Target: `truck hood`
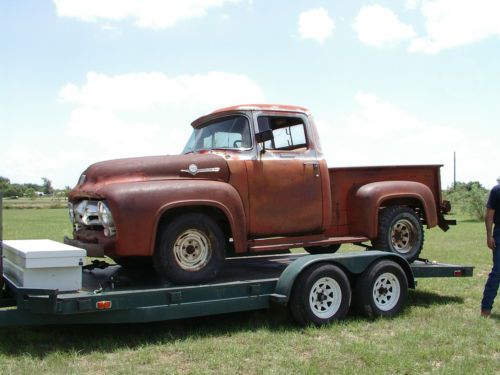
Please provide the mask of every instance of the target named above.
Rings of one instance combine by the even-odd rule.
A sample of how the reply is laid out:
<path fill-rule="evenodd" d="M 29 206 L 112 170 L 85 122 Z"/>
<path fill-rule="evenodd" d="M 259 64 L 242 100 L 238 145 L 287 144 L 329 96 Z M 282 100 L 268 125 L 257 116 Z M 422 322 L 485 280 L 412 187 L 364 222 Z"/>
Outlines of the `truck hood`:
<path fill-rule="evenodd" d="M 224 158 L 218 155 L 210 154 L 185 154 L 187 155 L 163 156 L 153 156 L 121 159 L 99 162 L 88 167 L 83 173 L 77 185 L 70 194 L 70 197 L 76 195 L 97 193 L 97 190 L 104 185 L 115 183 L 122 183 L 152 180 L 177 179 L 205 179 L 222 181 L 227 182 L 229 179 L 229 171 L 227 163 Z"/>

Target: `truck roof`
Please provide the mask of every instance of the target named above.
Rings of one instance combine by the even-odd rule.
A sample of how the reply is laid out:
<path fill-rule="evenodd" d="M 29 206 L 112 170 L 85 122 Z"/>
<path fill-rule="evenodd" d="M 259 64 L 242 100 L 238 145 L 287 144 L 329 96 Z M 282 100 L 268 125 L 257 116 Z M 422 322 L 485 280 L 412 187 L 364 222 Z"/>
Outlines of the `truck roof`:
<path fill-rule="evenodd" d="M 204 122 L 225 112 L 244 111 L 256 110 L 257 111 L 266 111 L 289 112 L 294 112 L 299 113 L 310 114 L 310 112 L 307 108 L 293 105 L 273 104 L 241 104 L 217 109 L 210 113 L 206 115 L 200 117 L 194 121 L 190 124 L 195 127 Z"/>

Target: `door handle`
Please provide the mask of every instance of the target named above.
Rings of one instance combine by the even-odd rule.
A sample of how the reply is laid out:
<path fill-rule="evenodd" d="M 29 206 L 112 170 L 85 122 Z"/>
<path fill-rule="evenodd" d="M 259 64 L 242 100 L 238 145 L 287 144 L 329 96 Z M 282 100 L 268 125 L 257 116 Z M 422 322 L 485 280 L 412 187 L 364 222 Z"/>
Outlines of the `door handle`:
<path fill-rule="evenodd" d="M 315 161 L 307 161 L 303 162 L 304 167 L 305 166 L 312 165 L 315 177 L 320 177 L 319 168 L 319 162 Z"/>

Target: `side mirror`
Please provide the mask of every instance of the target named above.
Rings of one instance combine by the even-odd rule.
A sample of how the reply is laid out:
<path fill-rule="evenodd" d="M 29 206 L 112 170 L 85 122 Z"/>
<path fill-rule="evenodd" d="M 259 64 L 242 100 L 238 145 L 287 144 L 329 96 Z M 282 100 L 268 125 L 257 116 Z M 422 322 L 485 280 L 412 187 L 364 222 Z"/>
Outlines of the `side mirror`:
<path fill-rule="evenodd" d="M 257 143 L 264 143 L 273 139 L 273 134 L 272 130 L 265 130 L 265 131 L 258 133 L 255 136 Z"/>

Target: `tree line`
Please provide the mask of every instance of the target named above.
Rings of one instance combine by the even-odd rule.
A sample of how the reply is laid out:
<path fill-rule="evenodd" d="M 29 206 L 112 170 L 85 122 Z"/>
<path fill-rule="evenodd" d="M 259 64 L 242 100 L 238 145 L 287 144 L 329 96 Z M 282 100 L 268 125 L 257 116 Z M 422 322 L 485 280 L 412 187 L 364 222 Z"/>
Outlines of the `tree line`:
<path fill-rule="evenodd" d="M 54 189 L 52 185 L 52 181 L 45 177 L 41 178 L 43 184 L 29 183 L 25 183 L 21 184 L 17 183 L 12 183 L 9 178 L 0 176 L 0 192 L 4 198 L 25 197 L 29 197 L 33 198 L 38 195 L 59 196 L 66 196 L 70 189 L 69 185 L 64 189 Z"/>

